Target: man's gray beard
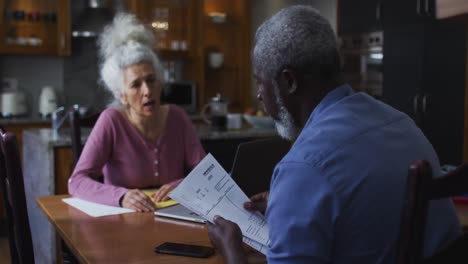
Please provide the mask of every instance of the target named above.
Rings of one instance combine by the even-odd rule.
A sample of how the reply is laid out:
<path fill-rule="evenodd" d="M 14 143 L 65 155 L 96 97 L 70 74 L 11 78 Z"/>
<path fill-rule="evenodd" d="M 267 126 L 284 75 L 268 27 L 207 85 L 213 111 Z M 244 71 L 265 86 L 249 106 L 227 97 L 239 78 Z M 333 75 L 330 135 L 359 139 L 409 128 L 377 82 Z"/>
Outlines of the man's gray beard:
<path fill-rule="evenodd" d="M 276 98 L 276 104 L 279 109 L 278 116 L 279 120 L 274 120 L 276 129 L 279 135 L 283 138 L 287 140 L 292 141 L 296 139 L 299 134 L 301 129 L 294 124 L 293 118 L 289 111 L 286 108 L 280 96 L 279 89 L 278 85 L 273 84 L 273 87 Z"/>
<path fill-rule="evenodd" d="M 279 120 L 275 120 L 275 126 L 278 133 L 281 137 L 287 140 L 292 141 L 299 135 L 300 129 L 295 126 L 291 115 L 283 105 L 279 105 Z"/>

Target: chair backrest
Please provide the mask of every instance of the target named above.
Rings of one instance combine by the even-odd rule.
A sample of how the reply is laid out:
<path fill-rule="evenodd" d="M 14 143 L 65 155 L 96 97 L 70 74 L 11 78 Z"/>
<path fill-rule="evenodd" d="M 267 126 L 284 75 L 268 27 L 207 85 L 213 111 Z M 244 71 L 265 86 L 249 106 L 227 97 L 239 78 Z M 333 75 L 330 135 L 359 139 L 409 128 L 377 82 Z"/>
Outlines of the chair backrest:
<path fill-rule="evenodd" d="M 232 168 L 231 176 L 234 180 L 244 192 L 249 197 L 255 194 L 266 191 L 269 189 L 271 177 L 276 164 L 280 161 L 289 150 L 291 146 L 291 143 L 279 137 L 271 137 L 271 138 L 256 140 L 239 144 Z"/>
<path fill-rule="evenodd" d="M 430 200 L 450 197 L 468 193 L 468 163 L 463 164 L 456 169 L 438 178 L 433 178 L 431 165 L 426 161 L 419 160 L 414 162 L 410 165 L 404 206 L 400 230 L 400 235 L 397 246 L 397 264 L 430 263 L 468 263 L 468 254 L 463 252 L 468 251 L 468 236 L 464 235 L 451 243 L 445 248 L 433 256 L 423 260 L 424 243 L 428 209 Z"/>
<path fill-rule="evenodd" d="M 2 190 L 4 196 L 10 244 L 10 251 L 12 263 L 34 263 L 34 257 L 32 240 L 28 217 L 27 207 L 20 159 L 16 137 L 10 133 L 2 133 L 0 137 L 0 143 L 1 147 L 0 156 L 0 179 Z"/>
<path fill-rule="evenodd" d="M 69 111 L 69 118 L 71 133 L 72 150 L 73 164 L 73 168 L 78 161 L 82 151 L 83 145 L 81 139 L 81 129 L 86 127 L 90 128 L 93 127 L 99 117 L 100 113 L 96 113 L 89 115 L 85 117 L 80 117 L 78 110 L 74 109 Z"/>

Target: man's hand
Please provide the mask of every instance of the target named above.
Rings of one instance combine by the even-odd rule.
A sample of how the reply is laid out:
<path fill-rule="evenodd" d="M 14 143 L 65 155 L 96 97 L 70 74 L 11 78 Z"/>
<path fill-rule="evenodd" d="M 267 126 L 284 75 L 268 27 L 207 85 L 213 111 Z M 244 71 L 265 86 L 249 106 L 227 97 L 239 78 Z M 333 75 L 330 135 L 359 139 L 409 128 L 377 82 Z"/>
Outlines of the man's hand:
<path fill-rule="evenodd" d="M 159 202 L 169 200 L 168 193 L 174 189 L 175 187 L 169 184 L 164 184 L 166 185 L 161 186 L 157 191 L 152 194 L 152 197 L 155 202 Z"/>
<path fill-rule="evenodd" d="M 127 191 L 125 194 L 122 199 L 121 206 L 126 208 L 133 209 L 139 212 L 148 212 L 157 210 L 155 205 L 147 195 L 143 192 L 137 189 Z"/>
<path fill-rule="evenodd" d="M 244 203 L 244 208 L 247 210 L 253 211 L 257 210 L 261 212 L 263 214 L 265 213 L 267 206 L 268 199 L 269 195 L 269 191 L 267 191 L 252 196 L 250 199 L 252 201 Z"/>
<path fill-rule="evenodd" d="M 246 256 L 242 246 L 242 234 L 240 229 L 238 225 L 219 216 L 215 216 L 213 225 L 209 221 L 207 225 L 208 229 L 208 234 L 212 244 L 216 249 L 220 250 L 222 254 L 226 257 L 226 263 L 230 264 L 239 263 L 237 264 L 247 263 Z"/>

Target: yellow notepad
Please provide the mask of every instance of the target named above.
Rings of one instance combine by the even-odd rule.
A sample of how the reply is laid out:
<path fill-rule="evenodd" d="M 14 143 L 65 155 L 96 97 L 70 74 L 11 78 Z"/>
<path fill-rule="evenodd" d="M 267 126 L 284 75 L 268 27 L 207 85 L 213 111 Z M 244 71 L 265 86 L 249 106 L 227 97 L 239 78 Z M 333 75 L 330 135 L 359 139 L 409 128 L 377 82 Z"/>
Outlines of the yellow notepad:
<path fill-rule="evenodd" d="M 147 189 L 142 191 L 152 199 L 155 204 L 157 208 L 158 209 L 165 208 L 163 207 L 168 207 L 173 205 L 178 204 L 178 202 L 174 200 L 170 199 L 166 201 L 158 202 L 154 202 L 154 201 L 151 196 L 153 196 L 151 195 L 159 189 Z"/>

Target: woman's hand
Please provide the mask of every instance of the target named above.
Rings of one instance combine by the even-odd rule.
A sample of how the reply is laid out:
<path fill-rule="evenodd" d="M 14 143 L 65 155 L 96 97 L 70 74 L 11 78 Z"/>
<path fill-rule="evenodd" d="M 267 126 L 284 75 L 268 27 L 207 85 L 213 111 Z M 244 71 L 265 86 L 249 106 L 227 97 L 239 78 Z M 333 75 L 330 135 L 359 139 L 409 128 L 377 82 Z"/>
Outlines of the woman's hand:
<path fill-rule="evenodd" d="M 169 184 L 164 184 L 166 185 L 161 186 L 157 191 L 152 194 L 152 197 L 155 202 L 159 202 L 169 200 L 168 193 L 174 189 L 175 187 Z"/>
<path fill-rule="evenodd" d="M 156 210 L 156 206 L 146 194 L 140 190 L 136 189 L 134 189 L 126 192 L 122 199 L 121 206 L 126 208 L 133 209 L 139 212 L 147 212 L 154 211 Z"/>

